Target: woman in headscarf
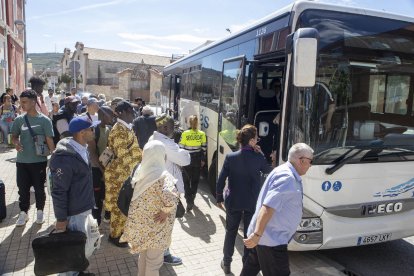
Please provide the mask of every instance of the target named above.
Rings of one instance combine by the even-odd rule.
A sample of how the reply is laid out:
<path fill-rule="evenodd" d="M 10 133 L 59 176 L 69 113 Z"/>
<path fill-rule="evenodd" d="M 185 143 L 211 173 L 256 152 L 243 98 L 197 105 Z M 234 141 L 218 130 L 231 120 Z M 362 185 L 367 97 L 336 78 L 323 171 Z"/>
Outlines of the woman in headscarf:
<path fill-rule="evenodd" d="M 162 142 L 154 140 L 147 143 L 143 150 L 143 157 L 142 162 L 132 178 L 132 182 L 135 186 L 126 224 L 121 241 L 126 241 L 130 243 L 132 254 L 139 253 L 138 266 L 138 275 L 152 276 L 153 275 L 159 276 L 159 270 L 163 263 L 164 250 L 170 246 L 173 226 L 176 212 L 178 197 L 178 193 L 175 186 L 177 180 L 166 170 L 165 165 L 166 154 L 164 146 Z"/>
<path fill-rule="evenodd" d="M 117 121 L 109 133 L 108 142 L 107 146 L 114 152 L 115 157 L 105 169 L 104 175 L 105 177 L 105 210 L 110 211 L 111 212 L 110 223 L 110 232 L 108 240 L 117 247 L 128 247 L 128 243 L 120 243 L 119 239 L 123 232 L 126 220 L 126 217 L 122 214 L 117 205 L 118 196 L 122 185 L 132 172 L 134 167 L 141 162 L 141 149 L 139 148 L 137 139 L 132 128 L 132 122 L 134 118 L 134 114 L 133 107 L 127 101 L 122 101 L 117 103 L 115 110 L 117 117 Z"/>

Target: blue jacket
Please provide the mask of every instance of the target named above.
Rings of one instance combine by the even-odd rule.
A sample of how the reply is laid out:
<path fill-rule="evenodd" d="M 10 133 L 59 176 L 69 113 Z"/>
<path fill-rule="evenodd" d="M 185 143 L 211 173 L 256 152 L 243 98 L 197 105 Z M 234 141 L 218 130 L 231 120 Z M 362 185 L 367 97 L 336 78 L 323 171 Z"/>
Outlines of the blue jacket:
<path fill-rule="evenodd" d="M 255 209 L 255 205 L 261 188 L 261 173 L 266 174 L 270 172 L 271 168 L 263 155 L 254 151 L 251 147 L 247 146 L 235 152 L 228 154 L 225 159 L 222 169 L 219 176 L 216 189 L 217 195 L 217 202 L 224 202 L 223 191 L 227 177 L 228 179 L 228 194 L 225 201 L 226 208 L 232 210 L 247 210 L 253 213 Z"/>
<path fill-rule="evenodd" d="M 57 148 L 51 157 L 49 166 L 51 174 L 52 186 L 51 192 L 55 216 L 58 221 L 62 221 L 66 220 L 68 216 L 73 216 L 94 208 L 95 204 L 92 177 L 92 170 L 90 164 L 87 164 L 83 159 L 73 148 L 69 143 L 69 139 L 63 139 L 57 144 Z"/>

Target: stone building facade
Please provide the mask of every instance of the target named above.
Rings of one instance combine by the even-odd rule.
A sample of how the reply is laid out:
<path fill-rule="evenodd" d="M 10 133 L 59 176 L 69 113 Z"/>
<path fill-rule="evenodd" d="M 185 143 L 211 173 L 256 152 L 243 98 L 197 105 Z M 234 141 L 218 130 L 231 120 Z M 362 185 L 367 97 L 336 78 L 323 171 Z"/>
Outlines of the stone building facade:
<path fill-rule="evenodd" d="M 12 87 L 17 95 L 26 87 L 24 70 L 25 54 L 24 48 L 25 40 L 24 30 L 25 32 L 25 0 L 2 0 L 0 3 L 0 92 L 3 93 L 7 87 Z"/>
<path fill-rule="evenodd" d="M 61 62 L 62 64 L 62 73 L 70 75 L 71 77 L 76 76 L 77 82 L 72 81 L 71 86 L 76 86 L 79 90 L 86 91 L 98 94 L 102 93 L 106 95 L 108 99 L 116 97 L 121 97 L 132 100 L 137 97 L 141 97 L 147 102 L 155 103 L 155 99 L 154 92 L 160 91 L 162 78 L 161 75 L 162 68 L 170 63 L 170 58 L 168 57 L 116 51 L 84 47 L 83 43 L 77 42 L 75 46 L 75 51 L 71 54 L 70 49 L 65 49 Z"/>

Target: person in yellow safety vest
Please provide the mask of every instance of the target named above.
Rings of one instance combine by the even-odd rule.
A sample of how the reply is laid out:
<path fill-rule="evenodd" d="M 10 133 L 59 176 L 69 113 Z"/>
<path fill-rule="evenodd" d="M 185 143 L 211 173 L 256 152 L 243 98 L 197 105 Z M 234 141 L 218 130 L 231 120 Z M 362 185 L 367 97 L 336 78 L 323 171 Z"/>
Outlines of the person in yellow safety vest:
<path fill-rule="evenodd" d="M 183 167 L 184 172 L 183 176 L 184 180 L 185 197 L 187 204 L 187 212 L 193 209 L 194 205 L 194 200 L 197 193 L 198 186 L 200 175 L 201 167 L 205 166 L 206 156 L 207 142 L 205 133 L 198 129 L 198 118 L 195 114 L 189 117 L 190 129 L 183 132 L 179 144 L 180 147 L 189 151 L 191 157 L 191 161 L 190 165 Z"/>

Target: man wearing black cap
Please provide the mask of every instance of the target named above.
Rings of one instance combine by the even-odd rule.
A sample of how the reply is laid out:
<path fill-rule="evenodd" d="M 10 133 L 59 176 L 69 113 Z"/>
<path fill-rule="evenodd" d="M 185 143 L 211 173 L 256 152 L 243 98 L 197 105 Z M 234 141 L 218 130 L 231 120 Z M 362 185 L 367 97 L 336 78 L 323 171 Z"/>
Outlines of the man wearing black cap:
<path fill-rule="evenodd" d="M 69 96 L 65 98 L 64 103 L 64 107 L 63 107 L 59 110 L 58 114 L 54 115 L 52 120 L 54 129 L 54 141 L 55 145 L 57 144 L 60 139 L 71 136 L 71 135 L 69 131 L 69 123 L 74 116 L 75 115 L 77 106 L 79 102 L 78 98 L 77 98 L 73 96 Z"/>
<path fill-rule="evenodd" d="M 135 166 L 141 162 L 141 151 L 138 145 L 137 139 L 132 129 L 132 122 L 134 118 L 134 111 L 132 105 L 125 101 L 119 101 L 114 109 L 117 116 L 117 122 L 110 131 L 108 139 L 108 147 L 114 152 L 115 158 L 106 166 L 104 174 L 105 176 L 105 209 L 111 212 L 110 223 L 110 234 L 108 240 L 117 247 L 127 247 L 129 244 L 119 241 L 124 229 L 127 217 L 122 214 L 117 205 L 117 199 L 123 183 L 131 174 Z"/>
<path fill-rule="evenodd" d="M 85 248 L 85 254 L 88 259 L 94 253 L 90 245 L 96 243 L 97 247 L 100 241 L 100 235 L 88 236 L 88 227 L 91 227 L 91 222 L 92 210 L 95 206 L 94 195 L 92 180 L 92 171 L 87 148 L 87 143 L 95 138 L 94 133 L 94 128 L 101 123 L 98 121 L 93 122 L 86 116 L 80 116 L 72 119 L 69 124 L 69 130 L 73 137 L 65 138 L 58 142 L 57 147 L 50 160 L 50 170 L 52 178 L 52 187 L 51 194 L 53 201 L 53 205 L 55 216 L 57 221 L 55 227 L 57 231 L 64 231 L 68 230 L 85 232 L 87 236 L 87 240 Z M 79 275 L 94 275 L 81 272 Z"/>

